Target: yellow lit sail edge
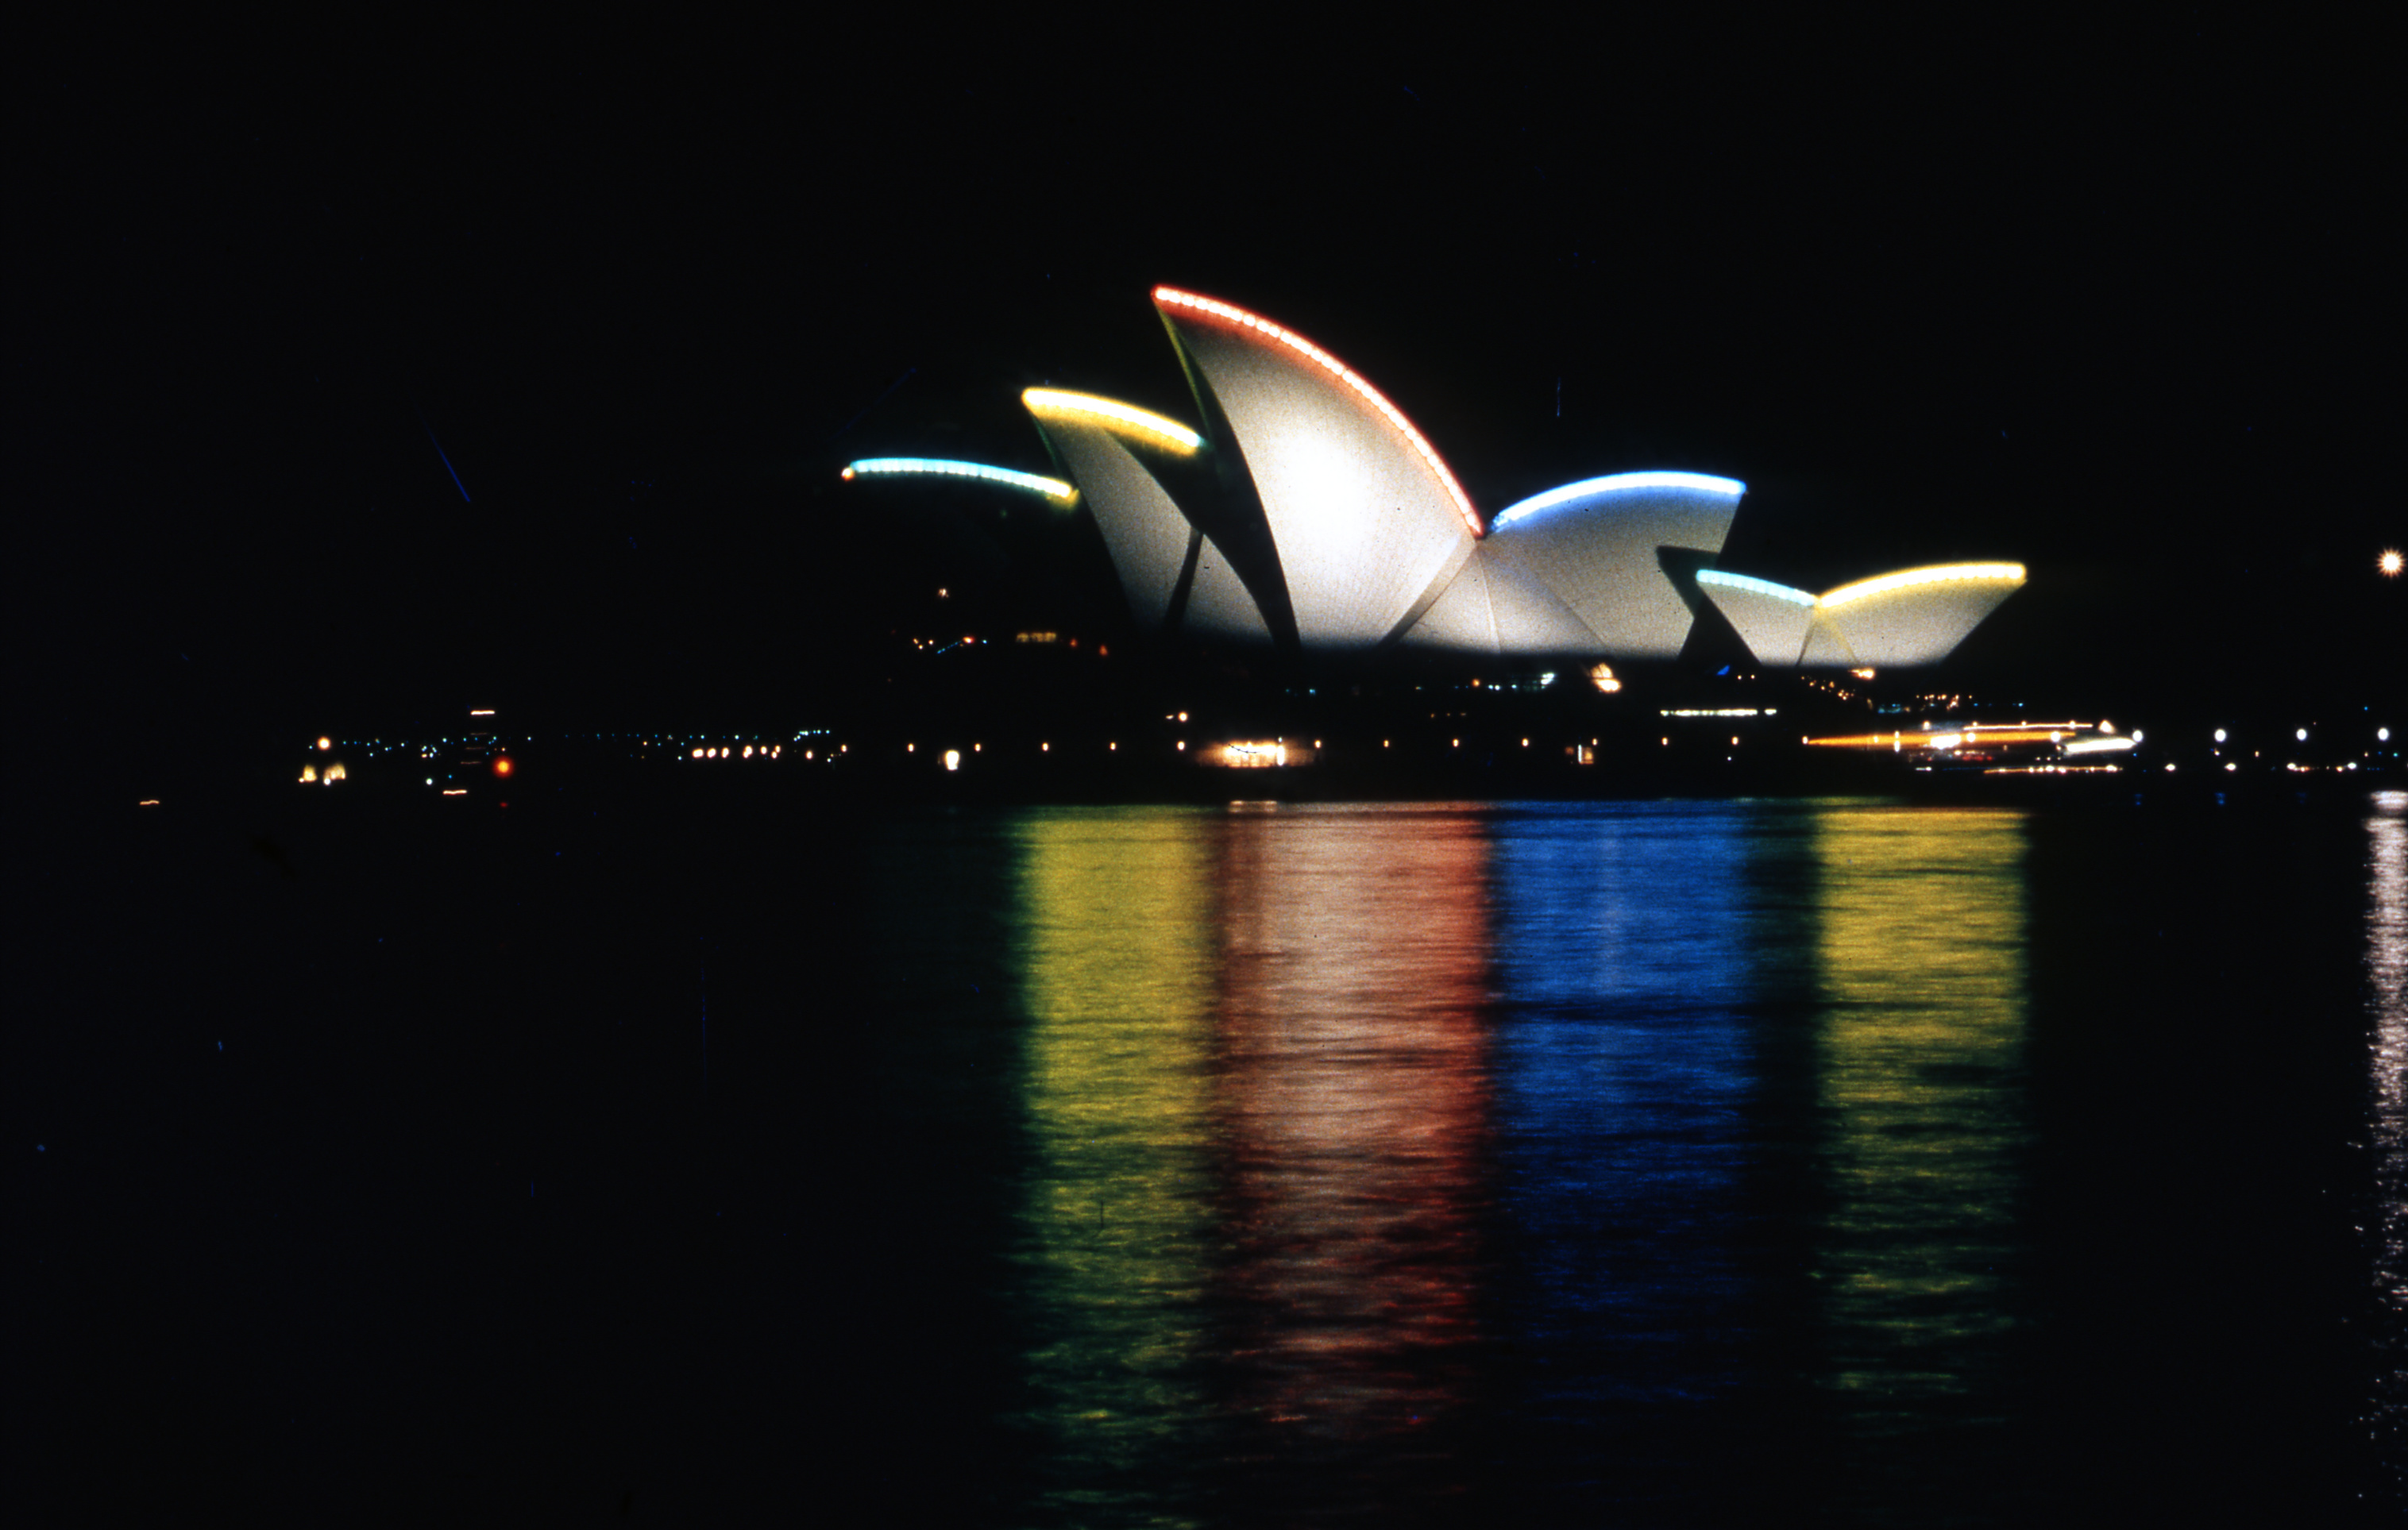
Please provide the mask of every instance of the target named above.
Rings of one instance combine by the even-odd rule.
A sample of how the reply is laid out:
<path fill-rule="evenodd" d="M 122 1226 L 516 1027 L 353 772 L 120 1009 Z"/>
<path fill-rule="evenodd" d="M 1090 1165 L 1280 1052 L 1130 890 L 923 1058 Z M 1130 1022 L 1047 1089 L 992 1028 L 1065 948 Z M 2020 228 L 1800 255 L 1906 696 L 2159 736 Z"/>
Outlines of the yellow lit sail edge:
<path fill-rule="evenodd" d="M 1182 452 L 1193 452 L 1202 446 L 1201 435 L 1171 420 L 1114 400 L 1066 391 L 1044 388 L 1029 388 L 1022 393 L 1024 405 L 1035 414 L 1081 416 L 1107 428 L 1134 432 L 1151 444 L 1167 447 Z"/>
<path fill-rule="evenodd" d="M 2024 583 L 2027 575 L 2024 565 L 2002 563 L 1935 565 L 1895 572 L 1850 583 L 1823 594 L 1816 604 L 1826 608 L 1904 588 L 1929 583 L 1976 580 Z"/>

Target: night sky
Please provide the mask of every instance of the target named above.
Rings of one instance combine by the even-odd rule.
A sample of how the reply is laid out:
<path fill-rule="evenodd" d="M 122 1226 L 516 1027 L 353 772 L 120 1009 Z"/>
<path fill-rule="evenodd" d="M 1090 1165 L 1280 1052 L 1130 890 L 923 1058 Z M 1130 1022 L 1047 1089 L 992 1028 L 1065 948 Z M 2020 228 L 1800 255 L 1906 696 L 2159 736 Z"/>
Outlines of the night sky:
<path fill-rule="evenodd" d="M 1729 474 L 1752 485 L 1721 564 L 1810 589 L 1930 560 L 2017 558 L 2032 580 L 1958 655 L 1970 680 L 2127 707 L 2307 688 L 2398 695 L 2408 588 L 2374 576 L 2377 551 L 2408 541 L 2397 484 L 2399 118 L 2389 38 L 2203 10 L 2117 31 L 1898 25 L 1464 30 L 1311 53 L 1222 20 L 1191 36 L 1012 25 L 942 36 L 931 18 L 815 36 L 237 38 L 59 66 L 17 92 L 15 436 L 14 687 L 26 715 L 78 722 L 119 742 L 448 722 L 472 702 L 609 727 L 799 723 L 830 675 L 864 662 L 951 555 L 898 493 L 838 483 L 851 457 L 911 452 L 1046 467 L 1017 392 L 1048 381 L 1191 413 L 1147 292 L 1163 281 L 1232 300 L 1296 328 L 1370 377 L 1445 452 L 1484 513 L 1572 478 L 1656 466 Z"/>

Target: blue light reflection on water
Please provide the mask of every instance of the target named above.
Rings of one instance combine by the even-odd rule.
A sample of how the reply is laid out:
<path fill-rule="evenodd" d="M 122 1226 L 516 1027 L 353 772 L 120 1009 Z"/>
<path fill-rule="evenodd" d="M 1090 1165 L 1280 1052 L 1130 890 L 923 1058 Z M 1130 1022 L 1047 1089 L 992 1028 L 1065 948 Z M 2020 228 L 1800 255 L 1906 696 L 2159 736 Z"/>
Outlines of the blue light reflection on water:
<path fill-rule="evenodd" d="M 1515 1231 L 1525 1299 L 1512 1342 L 1549 1360 L 1532 1369 L 1530 1407 L 1559 1418 L 1608 1400 L 1670 1405 L 1728 1389 L 1741 1374 L 1742 1277 L 1733 1248 L 1747 1140 L 1742 1110 L 1753 1086 L 1744 1004 L 1756 983 L 1745 865 L 1759 815 L 1742 804 L 1534 809 L 1498 815 L 1490 827 L 1496 906 L 1497 1094 L 1500 1204 Z"/>

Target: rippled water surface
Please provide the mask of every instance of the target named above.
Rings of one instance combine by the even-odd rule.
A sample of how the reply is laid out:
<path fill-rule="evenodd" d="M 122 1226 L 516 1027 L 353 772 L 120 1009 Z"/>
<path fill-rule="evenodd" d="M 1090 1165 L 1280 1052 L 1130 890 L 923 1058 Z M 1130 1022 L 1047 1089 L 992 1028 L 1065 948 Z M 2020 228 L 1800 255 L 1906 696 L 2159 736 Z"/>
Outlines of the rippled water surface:
<path fill-rule="evenodd" d="M 1007 1091 L 1026 1147 L 1010 1178 L 1003 1300 L 1016 1327 L 1019 1394 L 998 1411 L 1022 1471 L 1010 1513 L 1046 1523 L 1472 1515 L 1483 1501 L 1636 1522 L 1707 1522 L 1742 1509 L 1871 1520 L 2000 1522 L 2043 1511 L 2091 1476 L 2160 1469 L 2138 1452 L 2213 1443 L 2115 1415 L 2156 1395 L 2135 1352 L 2098 1366 L 2086 1324 L 2157 1345 L 2116 1264 L 2057 1241 L 2116 1213 L 2117 1180 L 2175 1165 L 2047 1149 L 2035 1052 L 2102 1039 L 2035 1034 L 2033 823 L 2024 810 L 1748 802 L 1610 806 L 1058 809 L 912 825 L 884 857 L 897 889 L 981 862 L 1008 895 L 997 951 L 1014 1035 Z M 2340 1084 L 2374 1093 L 2359 1150 L 2377 1160 L 2375 1271 L 2399 1332 L 2402 1175 L 2400 815 L 2378 808 L 2362 828 L 2372 1050 Z M 2126 904 L 2077 921 L 2057 968 L 2059 1032 L 2094 1024 L 2135 999 L 2124 943 L 2150 916 Z M 2259 1397 L 2265 1446 L 2295 1449 L 2292 1403 Z M 2166 1046 L 2181 1017 L 2164 1013 L 2116 1045 Z M 2224 1380 L 2280 1385 L 2244 1345 Z M 2266 1315 L 2242 1312 L 2196 1342 L 2245 1337 Z M 2197 972 L 2155 999 L 2180 1008 L 2210 979 Z M 2212 1130 L 2233 1102 L 2203 1099 L 2188 1111 Z M 2150 1131 L 2168 1101 L 2131 1112 Z M 2337 1505 L 2365 1484 L 2333 1478 Z"/>
<path fill-rule="evenodd" d="M 792 1520 L 1060 1525 L 2208 1523 L 2393 1523 L 2408 1504 L 2408 794 L 2339 799 L 1954 808 L 1869 800 L 934 810 L 834 819 L 612 804 L 404 823 L 322 815 L 260 833 L 160 827 L 64 882 L 56 908 L 108 910 L 28 944 L 26 1048 L 7 1082 L 33 1142 L 15 1180 L 22 1304 L 8 1423 L 25 1461 L 79 1462 L 74 1492 L 304 1518 Z"/>

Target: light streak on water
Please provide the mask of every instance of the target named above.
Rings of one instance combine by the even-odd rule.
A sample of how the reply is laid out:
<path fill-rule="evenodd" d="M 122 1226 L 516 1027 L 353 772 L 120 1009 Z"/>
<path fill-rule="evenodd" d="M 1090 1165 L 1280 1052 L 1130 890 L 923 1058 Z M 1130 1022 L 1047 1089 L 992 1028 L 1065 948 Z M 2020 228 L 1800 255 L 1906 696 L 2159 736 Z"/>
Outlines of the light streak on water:
<path fill-rule="evenodd" d="M 2391 1473 L 2393 1493 L 2408 1497 L 2408 792 L 2375 793 L 2375 811 L 2365 820 L 2369 836 L 2366 965 L 2373 1009 L 2371 1057 L 2375 1183 L 2372 1275 L 2384 1328 L 2375 1336 L 2376 1371 L 2367 1423 L 2384 1469 Z"/>
<path fill-rule="evenodd" d="M 1212 1413 L 1199 1369 L 1207 1357 L 1201 1313 L 1213 1226 L 1209 1161 L 1212 905 L 1197 815 L 1164 809 L 1053 811 L 1027 814 L 1015 829 L 1021 858 L 1017 934 L 1027 1018 L 1025 1108 L 1037 1162 L 1025 1193 L 1024 1265 L 1042 1343 L 1026 1359 L 1030 1401 L 1018 1422 L 1043 1440 L 1042 1506 L 1080 1523 L 1146 1516 L 1197 1492 L 1181 1478 L 1178 1449 L 1204 1428 Z"/>
<path fill-rule="evenodd" d="M 1824 1385 L 1845 1408 L 1860 1439 L 1927 1433 L 1945 1420 L 1977 1427 L 1997 1411 L 1997 1388 L 2012 1365 L 2016 1196 L 2028 1129 L 2024 1114 L 2025 980 L 2024 824 L 2021 812 L 1831 807 L 1818 816 L 1813 841 L 1822 870 L 1816 903 L 1822 997 L 1820 1094 L 1829 1134 L 1824 1152 L 1832 1202 L 1813 1269 L 1828 1328 Z"/>

